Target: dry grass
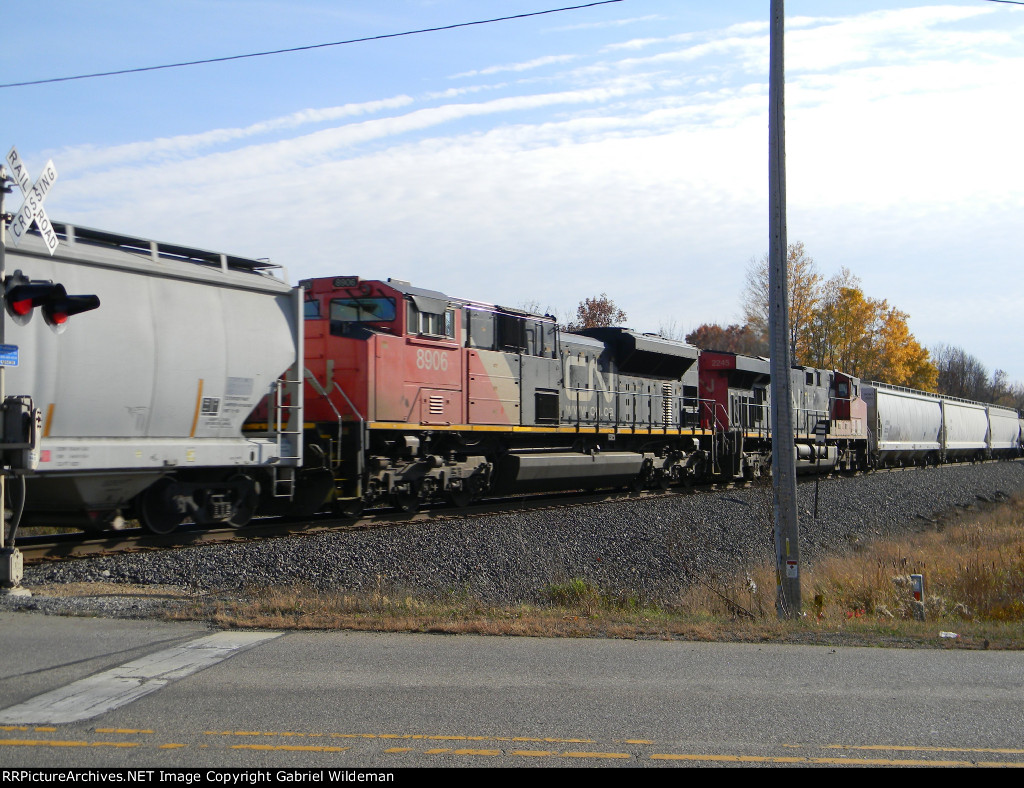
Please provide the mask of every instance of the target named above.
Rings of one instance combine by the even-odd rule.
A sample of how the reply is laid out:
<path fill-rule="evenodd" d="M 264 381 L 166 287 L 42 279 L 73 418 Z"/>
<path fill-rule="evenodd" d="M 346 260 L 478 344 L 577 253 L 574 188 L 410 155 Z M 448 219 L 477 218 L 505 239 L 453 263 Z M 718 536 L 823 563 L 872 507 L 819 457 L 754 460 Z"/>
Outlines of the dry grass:
<path fill-rule="evenodd" d="M 820 621 L 835 624 L 864 618 L 884 622 L 922 621 L 925 625 L 941 624 L 945 630 L 986 631 L 991 628 L 1024 634 L 1024 498 L 1018 497 L 1005 505 L 953 521 L 941 521 L 902 541 L 879 541 L 860 546 L 847 555 L 833 556 L 812 566 L 804 579 L 805 610 Z M 924 594 L 920 603 L 914 599 L 910 578 L 912 574 L 924 575 Z"/>
<path fill-rule="evenodd" d="M 769 566 L 754 568 L 737 578 L 699 582 L 682 591 L 670 604 L 650 604 L 625 594 L 610 594 L 577 577 L 546 587 L 544 605 L 498 608 L 485 605 L 466 594 L 453 594 L 450 599 L 430 600 L 381 588 L 367 594 L 319 593 L 308 589 L 276 588 L 257 591 L 243 599 L 202 604 L 174 615 L 208 619 L 223 627 L 334 629 L 566 637 L 645 638 L 1024 649 L 1024 497 L 1008 504 L 935 524 L 903 540 L 864 544 L 805 567 L 802 580 L 803 616 L 796 621 L 779 621 L 775 611 L 775 571 Z M 925 584 L 924 601 L 915 604 L 908 576 L 922 573 Z M 956 638 L 940 637 L 940 632 L 956 633 Z"/>

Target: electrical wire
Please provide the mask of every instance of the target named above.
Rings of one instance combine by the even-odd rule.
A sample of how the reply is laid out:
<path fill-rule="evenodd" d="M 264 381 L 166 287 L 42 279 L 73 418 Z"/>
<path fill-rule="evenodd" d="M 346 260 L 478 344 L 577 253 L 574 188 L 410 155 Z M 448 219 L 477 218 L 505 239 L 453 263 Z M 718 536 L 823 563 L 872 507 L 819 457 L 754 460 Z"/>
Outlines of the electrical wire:
<path fill-rule="evenodd" d="M 0 89 L 47 84 L 169 69 L 304 51 L 450 30 L 585 9 L 625 1 L 623 0 L 597 0 L 585 4 L 525 13 L 502 17 L 414 30 L 397 33 L 376 35 L 353 39 L 236 55 L 152 66 L 123 69 L 112 71 L 1 84 Z"/>

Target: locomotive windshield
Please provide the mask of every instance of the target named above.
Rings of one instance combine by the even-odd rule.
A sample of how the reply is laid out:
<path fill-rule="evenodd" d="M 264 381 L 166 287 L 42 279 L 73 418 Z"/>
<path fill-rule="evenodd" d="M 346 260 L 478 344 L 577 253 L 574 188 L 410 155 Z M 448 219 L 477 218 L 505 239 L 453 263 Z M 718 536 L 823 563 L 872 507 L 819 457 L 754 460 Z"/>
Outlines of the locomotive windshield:
<path fill-rule="evenodd" d="M 330 321 L 335 322 L 389 322 L 394 320 L 396 316 L 396 304 L 395 299 L 387 297 L 366 297 L 364 298 L 351 298 L 335 299 L 331 301 L 330 310 Z"/>

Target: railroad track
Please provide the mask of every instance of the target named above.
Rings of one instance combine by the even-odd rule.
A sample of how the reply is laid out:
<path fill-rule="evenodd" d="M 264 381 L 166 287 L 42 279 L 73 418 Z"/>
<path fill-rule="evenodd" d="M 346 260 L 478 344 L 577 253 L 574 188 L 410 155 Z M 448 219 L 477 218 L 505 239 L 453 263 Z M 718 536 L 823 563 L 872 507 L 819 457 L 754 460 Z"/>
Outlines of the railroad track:
<path fill-rule="evenodd" d="M 327 513 L 303 519 L 271 517 L 256 519 L 243 528 L 206 528 L 188 524 L 167 535 L 156 535 L 139 527 L 99 533 L 81 532 L 52 535 L 28 535 L 17 538 L 17 544 L 26 565 L 88 557 L 204 545 L 239 543 L 268 539 L 314 535 L 327 532 L 352 531 L 405 526 L 414 523 L 489 516 L 509 512 L 529 512 L 641 499 L 654 499 L 682 495 L 707 494 L 747 487 L 769 485 L 770 479 L 765 478 L 752 482 L 725 482 L 640 492 L 607 491 L 593 492 L 561 492 L 488 499 L 478 504 L 461 508 L 437 504 L 411 514 L 394 509 L 373 509 L 356 518 Z M 892 473 L 935 469 L 909 466 L 878 469 L 872 473 Z M 811 484 L 823 476 L 799 476 L 799 484 Z M 974 463 L 950 463 L 942 467 L 955 467 Z M 863 475 L 858 471 L 843 476 Z"/>
<path fill-rule="evenodd" d="M 187 524 L 167 535 L 156 535 L 142 528 L 134 528 L 98 533 L 79 532 L 54 535 L 25 535 L 16 540 L 26 565 L 44 562 L 122 553 L 205 545 L 248 542 L 265 539 L 313 535 L 326 532 L 354 531 L 403 526 L 419 522 L 430 522 L 488 516 L 509 512 L 538 511 L 627 500 L 648 499 L 740 488 L 744 483 L 722 483 L 689 488 L 673 488 L 667 491 L 622 492 L 618 491 L 555 493 L 488 499 L 478 504 L 461 508 L 439 505 L 408 513 L 393 509 L 373 509 L 356 518 L 327 513 L 301 519 L 272 517 L 255 519 L 243 528 L 206 528 Z"/>

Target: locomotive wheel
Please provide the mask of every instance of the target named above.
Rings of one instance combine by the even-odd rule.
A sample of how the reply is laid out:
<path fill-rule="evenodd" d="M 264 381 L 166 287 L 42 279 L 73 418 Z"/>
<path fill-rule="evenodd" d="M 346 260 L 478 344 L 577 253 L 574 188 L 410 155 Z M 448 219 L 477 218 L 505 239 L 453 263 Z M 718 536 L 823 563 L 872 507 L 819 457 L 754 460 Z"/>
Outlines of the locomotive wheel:
<path fill-rule="evenodd" d="M 361 516 L 365 507 L 363 499 L 349 499 L 351 500 L 335 501 L 334 506 L 336 512 L 343 517 L 350 518 L 357 518 Z"/>
<path fill-rule="evenodd" d="M 447 492 L 448 497 L 452 504 L 460 508 L 464 508 L 480 500 L 485 490 L 485 484 L 479 476 L 475 475 L 467 479 L 463 480 L 460 488 L 456 489 L 449 489 Z"/>
<path fill-rule="evenodd" d="M 473 499 L 472 494 L 466 490 L 453 490 L 448 493 L 449 499 L 453 505 L 459 508 L 464 508 L 470 505 Z"/>
<path fill-rule="evenodd" d="M 396 493 L 392 495 L 392 504 L 405 513 L 416 513 L 419 509 L 419 499 L 417 495 L 408 493 Z"/>
<path fill-rule="evenodd" d="M 163 478 L 140 494 L 137 506 L 138 518 L 145 528 L 155 534 L 164 535 L 171 533 L 185 520 L 185 515 L 179 511 L 173 496 L 176 485 L 173 479 Z"/>

